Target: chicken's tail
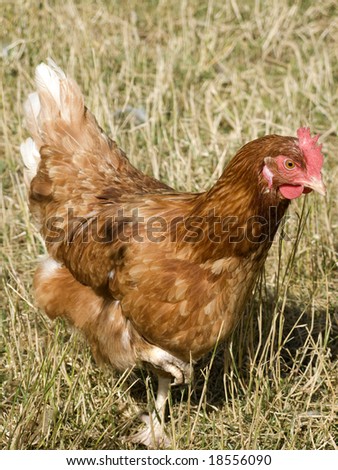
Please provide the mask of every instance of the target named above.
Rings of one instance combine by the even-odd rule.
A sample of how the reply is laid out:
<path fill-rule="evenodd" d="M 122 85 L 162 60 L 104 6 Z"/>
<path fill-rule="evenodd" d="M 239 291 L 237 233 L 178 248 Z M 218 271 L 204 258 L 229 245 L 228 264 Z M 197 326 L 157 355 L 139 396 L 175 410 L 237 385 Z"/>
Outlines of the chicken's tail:
<path fill-rule="evenodd" d="M 70 122 L 70 118 L 74 119 L 75 109 L 77 113 L 83 112 L 83 99 L 80 91 L 75 83 L 68 80 L 62 70 L 50 59 L 48 59 L 48 65 L 41 63 L 36 69 L 35 77 L 37 92 L 31 93 L 25 103 L 24 108 L 27 126 L 32 138 L 29 138 L 21 144 L 20 149 L 21 154 L 25 167 L 24 175 L 27 186 L 29 186 L 32 180 L 37 173 L 40 160 L 40 148 L 45 144 L 50 144 L 53 140 L 51 133 L 51 128 L 56 121 L 63 120 Z M 70 102 L 77 102 L 77 106 L 71 114 Z M 71 95 L 72 100 L 68 99 Z M 78 121 L 79 116 L 75 117 Z M 69 89 L 71 84 L 72 90 Z"/>
<path fill-rule="evenodd" d="M 75 154 L 90 152 L 106 154 L 112 150 L 112 141 L 104 134 L 91 113 L 85 108 L 83 96 L 76 82 L 67 76 L 51 59 L 47 59 L 47 64 L 43 63 L 37 66 L 35 74 L 36 92 L 30 94 L 24 106 L 25 115 L 27 127 L 32 137 L 22 143 L 20 149 L 25 167 L 25 179 L 28 186 L 39 170 L 41 147 L 48 148 L 47 155 L 54 154 L 62 155 L 63 162 L 58 164 L 66 166 L 71 162 L 72 168 L 80 168 L 83 164 L 82 158 L 72 159 Z M 58 166 L 57 162 L 53 162 L 53 166 Z M 114 165 L 114 157 L 110 162 Z"/>

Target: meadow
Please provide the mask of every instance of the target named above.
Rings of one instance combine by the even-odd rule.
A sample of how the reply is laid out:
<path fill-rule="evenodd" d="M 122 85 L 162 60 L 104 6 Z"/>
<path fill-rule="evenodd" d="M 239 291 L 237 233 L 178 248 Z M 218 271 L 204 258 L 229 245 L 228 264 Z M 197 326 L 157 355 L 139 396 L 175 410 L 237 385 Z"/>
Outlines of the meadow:
<path fill-rule="evenodd" d="M 305 125 L 321 135 L 325 157 L 324 173 L 327 197 L 311 194 L 293 202 L 283 227 L 273 245 L 265 267 L 243 319 L 230 341 L 197 365 L 194 382 L 187 387 L 171 389 L 167 426 L 173 449 L 338 449 L 338 47 L 338 9 L 336 1 L 236 0 L 150 0 L 144 1 L 6 0 L 1 3 L 0 61 L 1 69 L 1 135 L 0 144 L 1 200 L 1 324 L 2 332 L 0 449 L 140 449 L 125 438 L 139 428 L 138 413 L 146 408 L 147 396 L 152 394 L 152 382 L 136 369 L 123 374 L 97 367 L 83 338 L 63 321 L 51 322 L 34 304 L 32 280 L 38 257 L 44 254 L 42 238 L 30 218 L 18 145 L 28 136 L 23 119 L 23 102 L 33 87 L 34 68 L 49 56 L 78 82 L 86 98 L 86 104 L 112 138 L 124 149 L 135 166 L 182 191 L 201 191 L 213 185 L 227 162 L 244 143 L 264 134 L 296 135 L 297 128 Z"/>

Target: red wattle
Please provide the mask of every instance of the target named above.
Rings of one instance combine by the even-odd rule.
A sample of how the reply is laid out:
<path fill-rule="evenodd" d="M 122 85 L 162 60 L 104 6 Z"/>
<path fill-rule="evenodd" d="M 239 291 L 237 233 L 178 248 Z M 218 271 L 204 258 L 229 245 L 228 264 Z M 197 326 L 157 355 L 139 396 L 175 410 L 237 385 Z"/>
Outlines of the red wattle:
<path fill-rule="evenodd" d="M 287 199 L 291 200 L 301 196 L 304 190 L 304 186 L 302 185 L 295 186 L 286 184 L 280 186 L 279 189 L 282 195 Z"/>

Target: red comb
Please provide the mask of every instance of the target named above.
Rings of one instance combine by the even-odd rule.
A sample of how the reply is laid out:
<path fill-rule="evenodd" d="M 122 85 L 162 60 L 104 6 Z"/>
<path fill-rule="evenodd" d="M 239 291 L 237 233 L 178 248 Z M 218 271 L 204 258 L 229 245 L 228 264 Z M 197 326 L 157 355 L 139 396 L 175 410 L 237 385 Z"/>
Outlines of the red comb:
<path fill-rule="evenodd" d="M 319 138 L 319 134 L 311 138 L 310 129 L 304 127 L 297 130 L 297 135 L 299 142 L 299 146 L 303 153 L 307 164 L 307 173 L 313 176 L 320 174 L 323 164 L 324 159 L 321 151 L 322 145 L 318 145 L 317 142 Z"/>

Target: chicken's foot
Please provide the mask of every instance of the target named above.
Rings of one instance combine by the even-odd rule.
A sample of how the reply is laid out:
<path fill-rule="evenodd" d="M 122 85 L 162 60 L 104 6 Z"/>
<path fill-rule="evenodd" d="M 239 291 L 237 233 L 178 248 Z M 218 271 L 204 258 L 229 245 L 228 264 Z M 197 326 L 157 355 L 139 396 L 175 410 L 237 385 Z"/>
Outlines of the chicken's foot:
<path fill-rule="evenodd" d="M 150 414 L 143 414 L 140 419 L 146 424 L 146 428 L 133 435 L 129 440 L 134 443 L 142 444 L 149 448 L 165 447 L 166 448 L 170 446 L 170 440 L 166 434 L 164 428 L 166 403 L 171 380 L 170 378 L 158 376 L 158 386 L 157 395 L 155 403 L 155 410 Z"/>
<path fill-rule="evenodd" d="M 174 379 L 174 384 L 177 385 L 189 383 L 191 380 L 192 372 L 192 368 L 191 364 L 186 362 L 159 348 L 154 346 L 150 349 L 141 351 L 140 356 L 139 356 L 142 361 L 151 365 L 157 370 L 163 371 L 171 375 Z"/>

